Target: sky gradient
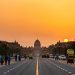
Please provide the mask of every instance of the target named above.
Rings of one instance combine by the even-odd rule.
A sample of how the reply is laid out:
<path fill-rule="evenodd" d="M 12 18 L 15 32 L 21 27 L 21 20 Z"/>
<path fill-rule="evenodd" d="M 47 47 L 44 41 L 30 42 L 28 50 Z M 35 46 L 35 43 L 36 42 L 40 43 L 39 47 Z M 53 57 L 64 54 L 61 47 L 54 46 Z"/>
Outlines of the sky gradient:
<path fill-rule="evenodd" d="M 14 40 L 18 41 L 21 45 L 26 46 L 33 46 L 34 42 L 37 38 L 41 41 L 42 45 L 47 46 L 51 44 L 55 43 L 60 40 L 61 41 L 62 41 L 66 38 L 70 40 L 75 40 L 75 0 L 0 0 L 0 40 L 14 41 Z"/>

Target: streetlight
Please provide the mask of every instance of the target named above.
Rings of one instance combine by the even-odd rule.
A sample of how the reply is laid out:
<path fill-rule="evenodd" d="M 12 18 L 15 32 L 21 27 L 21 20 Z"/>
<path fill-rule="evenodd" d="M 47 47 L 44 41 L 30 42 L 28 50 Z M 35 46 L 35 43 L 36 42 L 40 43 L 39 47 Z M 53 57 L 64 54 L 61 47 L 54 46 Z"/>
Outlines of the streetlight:
<path fill-rule="evenodd" d="M 59 39 L 59 45 L 58 43 L 59 47 L 58 45 L 59 49 L 59 56 L 60 54 L 60 41 Z"/>
<path fill-rule="evenodd" d="M 64 39 L 65 46 L 66 50 L 65 48 L 66 52 L 65 50 L 65 56 L 67 53 L 67 49 L 66 51 L 67 47 L 67 43 L 70 41 L 68 39 Z"/>

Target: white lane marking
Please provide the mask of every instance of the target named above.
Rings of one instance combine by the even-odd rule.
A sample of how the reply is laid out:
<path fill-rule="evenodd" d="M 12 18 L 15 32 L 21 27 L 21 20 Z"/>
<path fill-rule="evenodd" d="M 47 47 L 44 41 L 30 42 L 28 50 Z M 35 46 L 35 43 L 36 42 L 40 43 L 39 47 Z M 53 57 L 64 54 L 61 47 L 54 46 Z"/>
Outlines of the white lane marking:
<path fill-rule="evenodd" d="M 67 70 L 59 66 L 54 64 L 56 67 L 64 71 L 70 73 L 68 74 L 72 74 L 72 72 L 70 72 Z"/>
<path fill-rule="evenodd" d="M 66 73 L 67 72 L 69 71 L 65 69 Z"/>
<path fill-rule="evenodd" d="M 64 68 L 60 67 L 61 70 Z"/>
<path fill-rule="evenodd" d="M 37 57 L 36 69 L 36 75 L 39 75 L 38 68 L 38 59 Z"/>
<path fill-rule="evenodd" d="M 9 72 L 9 71 L 10 70 L 6 71 Z"/>
<path fill-rule="evenodd" d="M 7 74 L 7 72 L 4 72 L 4 74 Z"/>
<path fill-rule="evenodd" d="M 70 74 L 75 75 L 75 74 L 72 74 L 72 72 L 70 72 L 67 70 L 63 68 L 52 62 L 50 62 L 58 68 Z"/>
<path fill-rule="evenodd" d="M 14 69 L 10 69 L 10 71 L 12 70 Z"/>
<path fill-rule="evenodd" d="M 70 74 L 73 72 L 68 72 Z"/>
<path fill-rule="evenodd" d="M 64 71 L 65 71 L 65 69 L 61 69 Z"/>
<path fill-rule="evenodd" d="M 19 67 L 25 63 L 26 62 L 24 62 L 20 64 L 15 67 L 10 69 L 3 73 L 6 74 L 11 71 Z"/>

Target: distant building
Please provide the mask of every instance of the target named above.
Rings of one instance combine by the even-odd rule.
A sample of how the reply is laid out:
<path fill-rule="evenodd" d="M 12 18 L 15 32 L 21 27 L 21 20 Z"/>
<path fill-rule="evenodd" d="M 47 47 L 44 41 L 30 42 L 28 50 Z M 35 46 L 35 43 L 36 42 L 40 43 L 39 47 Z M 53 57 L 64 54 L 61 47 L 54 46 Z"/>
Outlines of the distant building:
<path fill-rule="evenodd" d="M 0 41 L 0 54 L 4 55 L 11 54 L 11 55 L 16 54 L 20 54 L 20 52 L 22 48 L 20 45 L 21 44 L 17 44 L 19 43 L 15 41 L 16 42 L 10 42 L 4 41 Z"/>
<path fill-rule="evenodd" d="M 49 49 L 50 53 L 56 55 L 57 54 L 62 55 L 60 54 L 65 54 L 66 56 L 67 52 L 67 49 L 71 48 L 74 49 L 74 53 L 75 51 L 75 41 L 63 42 L 59 42 L 61 41 L 58 42 L 54 45 L 53 46 L 51 45 L 50 44 Z"/>
<path fill-rule="evenodd" d="M 39 40 L 37 39 L 34 43 L 34 49 L 39 49 L 37 50 L 41 49 L 41 44 Z"/>
<path fill-rule="evenodd" d="M 42 51 L 41 55 L 45 55 L 49 54 L 49 49 L 46 47 L 42 47 Z"/>
<path fill-rule="evenodd" d="M 40 56 L 41 52 L 41 44 L 39 40 L 37 39 L 34 43 L 34 56 Z"/>

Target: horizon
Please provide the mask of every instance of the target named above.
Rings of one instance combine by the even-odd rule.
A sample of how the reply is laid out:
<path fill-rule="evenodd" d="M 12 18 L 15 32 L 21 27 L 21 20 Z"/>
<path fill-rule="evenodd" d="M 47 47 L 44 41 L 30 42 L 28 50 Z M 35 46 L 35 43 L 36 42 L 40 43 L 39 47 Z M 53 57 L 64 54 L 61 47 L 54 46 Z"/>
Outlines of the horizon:
<path fill-rule="evenodd" d="M 64 42 L 67 43 L 65 42 L 70 42 L 75 41 L 75 40 L 72 40 L 64 39 L 64 41 L 61 41 L 60 40 L 55 42 L 55 43 L 54 43 L 47 45 L 42 45 L 42 42 L 38 39 L 36 39 L 33 43 L 33 45 L 23 45 L 18 42 L 18 41 L 15 40 L 13 41 L 1 40 L 0 41 L 2 41 L 11 43 L 16 41 L 17 42 L 19 43 L 17 44 L 20 44 L 20 46 L 25 47 L 34 47 L 34 44 L 36 40 L 39 40 L 41 44 L 41 47 L 49 47 L 51 45 L 55 45 L 55 44 L 60 41 L 60 42 L 60 43 Z"/>
<path fill-rule="evenodd" d="M 19 44 L 24 47 L 34 47 L 34 42 L 35 44 L 35 42 L 37 40 L 37 38 L 33 43 L 33 45 L 25 45 L 26 43 L 23 45 L 21 43 L 16 40 L 12 41 L 4 40 L 0 40 L 1 41 L 7 42 L 11 43 L 17 41 L 15 42 L 19 42 L 18 43 Z M 53 44 L 54 43 L 47 45 L 42 45 L 42 44 L 41 40 L 38 39 L 39 40 L 41 44 L 41 47 L 47 47 Z M 59 41 L 55 42 L 56 43 Z"/>

